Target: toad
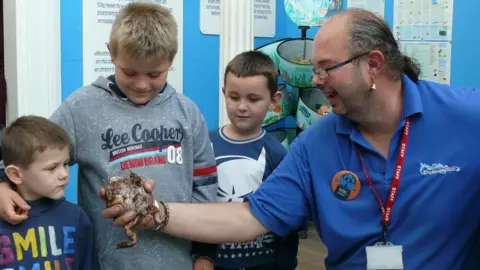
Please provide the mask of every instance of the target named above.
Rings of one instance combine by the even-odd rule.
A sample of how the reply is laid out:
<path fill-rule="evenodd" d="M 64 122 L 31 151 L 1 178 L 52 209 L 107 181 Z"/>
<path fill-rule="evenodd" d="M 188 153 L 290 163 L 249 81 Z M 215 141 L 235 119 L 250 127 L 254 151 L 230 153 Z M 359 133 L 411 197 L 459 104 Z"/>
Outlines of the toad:
<path fill-rule="evenodd" d="M 134 219 L 125 225 L 124 230 L 130 242 L 121 242 L 116 245 L 116 249 L 125 248 L 129 248 L 135 246 L 137 241 L 136 233 L 131 229 L 141 222 L 144 218 L 153 218 L 156 224 L 161 225 L 162 221 L 160 210 L 156 205 L 152 195 L 146 192 L 144 188 L 144 181 L 136 174 L 130 171 L 129 175 L 125 177 L 119 177 L 115 176 L 108 179 L 105 188 L 105 199 L 107 208 L 120 204 L 124 207 L 125 213 L 129 211 L 134 211 L 137 213 Z"/>

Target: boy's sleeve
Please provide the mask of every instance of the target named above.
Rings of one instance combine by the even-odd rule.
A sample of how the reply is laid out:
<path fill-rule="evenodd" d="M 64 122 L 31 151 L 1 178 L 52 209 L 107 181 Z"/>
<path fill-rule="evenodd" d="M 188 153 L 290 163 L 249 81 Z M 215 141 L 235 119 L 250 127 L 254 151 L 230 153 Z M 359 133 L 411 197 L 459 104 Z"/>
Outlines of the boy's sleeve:
<path fill-rule="evenodd" d="M 217 172 L 215 158 L 209 135 L 208 129 L 203 115 L 198 111 L 194 125 L 196 128 L 193 139 L 194 161 L 192 202 L 198 202 L 202 203 L 207 202 L 215 202 L 218 185 Z M 196 242 L 192 242 L 192 254 L 196 256 L 201 256 L 210 258 L 213 261 L 215 257 L 217 246 L 216 244 L 212 244 Z"/>
<path fill-rule="evenodd" d="M 67 102 L 63 102 L 58 109 L 54 112 L 50 118 L 51 121 L 59 125 L 67 132 L 70 137 L 72 144 L 72 148 L 70 154 L 70 161 L 69 166 L 76 164 L 76 141 L 75 124 L 73 119 L 72 114 Z"/>
<path fill-rule="evenodd" d="M 199 113 L 197 125 L 197 132 L 194 133 L 193 142 L 194 159 L 193 170 L 193 185 L 192 202 L 216 202 L 216 194 L 218 186 L 217 171 L 213 149 L 209 138 L 208 129 L 203 116 Z"/>
<path fill-rule="evenodd" d="M 95 258 L 95 251 L 93 243 L 94 236 L 93 235 L 93 228 L 90 220 L 85 212 L 81 211 L 78 228 L 78 245 L 77 243 L 78 256 L 79 268 L 81 270 L 87 270 L 96 269 L 94 266 L 97 262 Z"/>
<path fill-rule="evenodd" d="M 283 145 L 279 144 L 277 144 L 273 152 L 273 154 L 271 158 L 272 160 L 272 171 L 278 167 L 278 166 L 281 162 L 286 156 L 288 152 Z"/>

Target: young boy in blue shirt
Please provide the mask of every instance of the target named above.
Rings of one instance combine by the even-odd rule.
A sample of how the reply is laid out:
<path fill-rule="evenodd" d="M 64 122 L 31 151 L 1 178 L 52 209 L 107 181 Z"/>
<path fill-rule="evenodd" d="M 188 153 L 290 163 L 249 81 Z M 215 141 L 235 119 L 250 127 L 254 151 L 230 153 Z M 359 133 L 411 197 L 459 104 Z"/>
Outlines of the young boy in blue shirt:
<path fill-rule="evenodd" d="M 28 219 L 22 223 L 15 225 L 0 220 L 0 269 L 56 269 L 89 270 L 93 269 L 93 229 L 89 218 L 81 208 L 65 200 L 64 192 L 69 180 L 69 155 L 71 148 L 71 142 L 69 136 L 62 127 L 42 117 L 34 116 L 25 116 L 19 118 L 3 131 L 2 146 L 2 153 L 6 174 L 15 185 L 20 196 L 29 204 Z"/>
<path fill-rule="evenodd" d="M 262 122 L 268 110 L 274 108 L 281 98 L 281 93 L 277 91 L 277 70 L 272 60 L 266 55 L 257 51 L 248 51 L 238 55 L 230 61 L 225 70 L 223 93 L 225 97 L 227 113 L 231 123 L 209 133 L 216 158 L 218 181 L 217 202 L 242 202 L 250 194 L 255 191 L 272 172 L 286 155 L 286 149 L 274 138 L 266 133 L 262 126 Z M 216 270 L 231 269 L 265 270 L 276 269 L 295 269 L 297 264 L 298 236 L 297 232 L 293 232 L 286 238 L 281 238 L 269 233 L 250 242 L 238 243 L 226 243 L 214 246 L 209 254 L 201 254 L 210 258 L 214 263 Z"/>

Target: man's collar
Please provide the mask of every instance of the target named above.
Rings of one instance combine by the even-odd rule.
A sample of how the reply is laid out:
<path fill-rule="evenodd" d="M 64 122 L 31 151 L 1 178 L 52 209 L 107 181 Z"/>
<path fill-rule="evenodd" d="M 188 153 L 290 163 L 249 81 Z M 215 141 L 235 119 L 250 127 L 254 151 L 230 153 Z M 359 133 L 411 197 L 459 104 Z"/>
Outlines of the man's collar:
<path fill-rule="evenodd" d="M 417 84 L 412 81 L 408 76 L 402 74 L 402 79 L 403 95 L 404 99 L 403 104 L 402 120 L 410 116 L 417 114 L 423 114 L 423 109 L 421 96 Z M 354 128 L 353 122 L 343 116 L 337 116 L 336 132 L 340 134 L 351 134 Z"/>

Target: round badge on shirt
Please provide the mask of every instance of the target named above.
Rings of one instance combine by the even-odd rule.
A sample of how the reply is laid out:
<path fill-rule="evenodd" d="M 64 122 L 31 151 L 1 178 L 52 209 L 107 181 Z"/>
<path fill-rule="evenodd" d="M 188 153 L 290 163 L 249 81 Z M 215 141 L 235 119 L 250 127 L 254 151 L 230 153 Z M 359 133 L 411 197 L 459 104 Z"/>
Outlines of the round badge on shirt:
<path fill-rule="evenodd" d="M 359 195 L 361 188 L 360 180 L 355 174 L 349 171 L 344 170 L 337 173 L 333 178 L 331 182 L 331 187 L 333 192 L 336 197 L 342 200 L 351 200 L 355 198 Z"/>

